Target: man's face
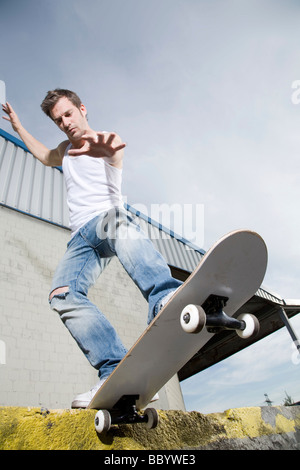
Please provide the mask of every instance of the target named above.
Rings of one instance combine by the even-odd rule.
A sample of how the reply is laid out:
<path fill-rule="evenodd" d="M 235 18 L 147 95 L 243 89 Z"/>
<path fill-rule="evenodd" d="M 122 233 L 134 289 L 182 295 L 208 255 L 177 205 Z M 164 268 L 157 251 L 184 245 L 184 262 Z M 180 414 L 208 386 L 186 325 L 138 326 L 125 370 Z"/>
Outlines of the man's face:
<path fill-rule="evenodd" d="M 51 116 L 53 120 L 62 131 L 66 134 L 68 138 L 71 142 L 75 142 L 81 139 L 82 135 L 84 134 L 88 127 L 86 116 L 87 114 L 85 106 L 82 104 L 79 110 L 67 97 L 61 97 L 51 110 Z"/>

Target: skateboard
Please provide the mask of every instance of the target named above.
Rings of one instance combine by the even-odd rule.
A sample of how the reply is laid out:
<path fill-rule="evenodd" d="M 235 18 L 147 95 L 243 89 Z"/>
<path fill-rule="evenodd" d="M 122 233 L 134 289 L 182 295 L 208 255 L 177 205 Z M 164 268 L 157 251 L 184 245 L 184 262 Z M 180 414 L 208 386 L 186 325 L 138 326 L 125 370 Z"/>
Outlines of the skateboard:
<path fill-rule="evenodd" d="M 255 316 L 246 312 L 236 318 L 232 317 L 256 292 L 262 283 L 267 265 L 267 249 L 263 240 L 257 233 L 247 230 L 237 230 L 224 236 L 207 251 L 196 268 L 157 315 L 95 395 L 87 408 L 100 410 L 95 414 L 95 428 L 98 433 L 107 432 L 113 424 L 144 422 L 150 430 L 158 425 L 158 412 L 152 408 L 145 408 L 154 396 L 210 339 L 215 334 L 225 329 L 234 329 L 241 338 L 248 338 L 259 332 L 259 322 Z"/>

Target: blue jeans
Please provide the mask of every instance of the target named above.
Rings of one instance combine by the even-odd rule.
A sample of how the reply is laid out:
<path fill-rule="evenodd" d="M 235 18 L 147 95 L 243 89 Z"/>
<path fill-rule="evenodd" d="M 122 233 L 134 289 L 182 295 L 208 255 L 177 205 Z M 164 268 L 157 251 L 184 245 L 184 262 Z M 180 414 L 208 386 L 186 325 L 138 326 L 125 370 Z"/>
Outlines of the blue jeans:
<path fill-rule="evenodd" d="M 126 211 L 122 209 L 113 209 L 108 212 L 99 215 L 84 225 L 70 241 L 67 246 L 67 250 L 55 273 L 51 288 L 50 302 L 51 308 L 59 313 L 62 320 L 93 367 L 99 371 L 99 377 L 107 377 L 114 369 L 127 352 L 115 330 L 103 314 L 87 297 L 88 291 L 111 260 L 113 256 L 117 255 L 121 263 L 129 275 L 139 288 L 144 297 L 149 302 L 148 324 L 158 312 L 161 300 L 172 291 L 179 287 L 182 283 L 172 277 L 168 266 L 161 254 L 155 250 L 153 245 Z M 65 292 L 56 294 L 52 291 L 64 287 Z"/>

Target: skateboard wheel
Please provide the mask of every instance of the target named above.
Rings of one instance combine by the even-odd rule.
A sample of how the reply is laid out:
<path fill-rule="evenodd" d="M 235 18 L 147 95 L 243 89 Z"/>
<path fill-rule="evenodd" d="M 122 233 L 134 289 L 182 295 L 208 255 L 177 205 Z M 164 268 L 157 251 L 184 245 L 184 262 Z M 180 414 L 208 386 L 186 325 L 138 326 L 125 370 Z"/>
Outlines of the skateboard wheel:
<path fill-rule="evenodd" d="M 244 313 L 246 314 L 242 314 L 237 317 L 237 320 L 245 322 L 246 327 L 242 330 L 236 330 L 237 334 L 242 338 L 246 339 L 256 335 L 259 332 L 260 326 L 259 322 L 256 316 L 253 315 L 248 313 Z"/>
<path fill-rule="evenodd" d="M 96 413 L 95 418 L 95 428 L 98 434 L 99 433 L 105 432 L 109 430 L 111 426 L 111 418 L 110 413 L 106 410 L 101 410 Z"/>
<path fill-rule="evenodd" d="M 201 306 L 190 304 L 183 309 L 181 314 L 180 319 L 181 326 L 184 331 L 188 333 L 198 333 L 204 328 L 206 321 L 206 316 L 205 312 Z"/>
<path fill-rule="evenodd" d="M 148 421 L 147 421 L 146 425 L 148 428 L 149 429 L 153 429 L 157 427 L 159 420 L 159 416 L 157 411 L 153 408 L 149 408 L 145 410 L 144 415 L 148 417 Z"/>

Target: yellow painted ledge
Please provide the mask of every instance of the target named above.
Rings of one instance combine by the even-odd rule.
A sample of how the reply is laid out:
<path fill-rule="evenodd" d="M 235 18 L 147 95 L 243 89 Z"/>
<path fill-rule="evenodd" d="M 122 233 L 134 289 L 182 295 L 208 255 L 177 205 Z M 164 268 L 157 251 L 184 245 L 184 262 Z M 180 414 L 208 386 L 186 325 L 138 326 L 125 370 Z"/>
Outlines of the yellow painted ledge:
<path fill-rule="evenodd" d="M 300 406 L 293 407 L 258 407 L 231 409 L 224 412 L 205 415 L 197 412 L 165 411 L 159 411 L 160 420 L 159 425 L 155 430 L 149 430 L 143 424 L 113 426 L 110 431 L 100 436 L 95 432 L 94 423 L 95 410 L 47 410 L 38 408 L 0 407 L 0 450 L 156 450 L 221 449 L 289 449 L 300 450 Z"/>

